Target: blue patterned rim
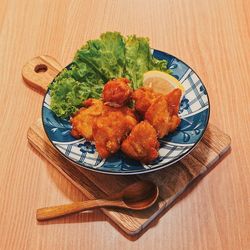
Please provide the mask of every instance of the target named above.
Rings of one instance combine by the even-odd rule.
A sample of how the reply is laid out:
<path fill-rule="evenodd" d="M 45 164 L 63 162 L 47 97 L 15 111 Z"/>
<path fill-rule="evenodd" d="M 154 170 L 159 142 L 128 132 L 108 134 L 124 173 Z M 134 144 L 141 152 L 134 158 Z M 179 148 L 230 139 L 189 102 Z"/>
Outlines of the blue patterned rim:
<path fill-rule="evenodd" d="M 206 88 L 196 73 L 189 66 L 179 59 L 167 53 L 152 49 L 153 56 L 158 59 L 164 59 L 168 61 L 168 66 L 173 71 L 172 75 L 181 82 L 185 90 L 181 101 L 179 113 L 181 119 L 181 123 L 175 132 L 161 139 L 160 142 L 159 156 L 155 161 L 148 165 L 138 162 L 127 157 L 120 151 L 107 159 L 101 159 L 96 151 L 94 143 L 81 139 L 76 139 L 70 135 L 71 125 L 69 121 L 65 119 L 59 118 L 50 110 L 50 94 L 48 89 L 45 95 L 42 107 L 42 120 L 44 129 L 49 139 L 52 144 L 60 154 L 78 166 L 97 172 L 109 174 L 126 175 L 139 174 L 146 173 L 161 169 L 171 165 L 175 163 L 191 152 L 202 138 L 207 127 L 210 114 L 210 103 Z M 70 63 L 66 68 L 70 67 Z"/>

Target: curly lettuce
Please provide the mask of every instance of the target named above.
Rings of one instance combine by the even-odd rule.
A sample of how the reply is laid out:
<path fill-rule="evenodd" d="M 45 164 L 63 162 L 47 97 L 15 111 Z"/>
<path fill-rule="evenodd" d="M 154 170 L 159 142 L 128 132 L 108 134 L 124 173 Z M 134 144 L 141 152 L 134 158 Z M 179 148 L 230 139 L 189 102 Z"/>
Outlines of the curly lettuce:
<path fill-rule="evenodd" d="M 78 64 L 78 65 L 73 63 L 69 69 L 64 69 L 56 78 L 53 84 L 49 86 L 51 98 L 51 108 L 54 113 L 59 117 L 66 118 L 75 112 L 81 106 L 83 101 L 89 98 L 100 98 L 103 88 L 104 82 L 93 70 L 93 69 L 86 64 L 82 63 Z"/>
<path fill-rule="evenodd" d="M 170 73 L 172 72 L 167 68 L 167 60 L 159 60 L 153 57 L 150 50 L 149 43 L 149 38 L 137 37 L 134 35 L 127 37 L 126 42 L 126 48 L 125 52 L 126 58 L 126 63 L 125 76 L 131 80 L 131 84 L 133 89 L 137 89 L 143 85 L 143 74 L 150 70 L 158 70 Z"/>
<path fill-rule="evenodd" d="M 131 80 L 131 84 L 133 88 L 134 89 L 136 89 L 143 85 L 142 84 L 143 73 L 149 70 L 150 56 L 150 50 L 148 40 L 147 38 L 137 38 L 134 34 L 133 36 L 129 36 L 126 40 L 126 65 L 125 76 L 129 79 Z"/>
<path fill-rule="evenodd" d="M 104 84 L 109 80 L 120 77 L 127 77 L 131 82 L 131 88 L 136 89 L 143 85 L 143 74 L 150 70 L 158 70 L 170 73 L 170 71 L 167 66 L 167 61 L 163 60 L 159 60 L 153 57 L 150 51 L 149 42 L 148 38 L 138 37 L 133 35 L 126 38 L 117 32 L 106 32 L 100 36 L 100 39 L 92 40 L 89 41 L 77 51 L 72 64 L 68 69 L 64 69 L 56 78 L 54 82 L 49 86 L 51 98 L 51 110 L 59 117 L 66 118 L 73 114 L 82 104 L 82 102 L 88 98 L 100 98 Z"/>
<path fill-rule="evenodd" d="M 108 32 L 101 35 L 100 39 L 88 41 L 87 44 L 77 51 L 74 61 L 78 63 L 79 62 L 84 62 L 89 65 L 94 69 L 96 73 L 100 75 L 104 81 L 108 81 L 108 80 L 113 78 L 122 77 L 124 73 L 125 59 L 125 46 L 123 38 L 120 33 L 116 32 Z"/>

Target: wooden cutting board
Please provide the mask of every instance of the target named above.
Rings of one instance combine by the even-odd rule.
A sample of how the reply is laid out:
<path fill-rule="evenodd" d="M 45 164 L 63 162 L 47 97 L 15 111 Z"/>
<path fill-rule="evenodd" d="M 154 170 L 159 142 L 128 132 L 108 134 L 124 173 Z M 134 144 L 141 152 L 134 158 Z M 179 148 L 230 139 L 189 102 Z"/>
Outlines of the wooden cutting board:
<path fill-rule="evenodd" d="M 175 203 L 180 195 L 187 191 L 191 183 L 197 183 L 202 178 L 197 177 L 206 175 L 214 164 L 225 154 L 230 147 L 230 137 L 210 123 L 203 138 L 192 152 L 177 163 L 164 169 L 156 171 L 151 173 L 131 176 L 117 176 L 98 173 L 81 168 L 68 161 L 57 152 L 51 144 L 44 132 L 40 117 L 28 130 L 28 139 L 32 146 L 36 149 L 71 182 L 90 199 L 103 197 L 107 197 L 112 193 L 119 191 L 123 188 L 139 179 L 144 180 L 151 180 L 159 186 L 160 194 L 159 198 L 156 204 L 147 210 L 141 211 L 129 211 L 122 209 L 117 209 L 105 208 L 101 209 L 107 216 L 125 232 L 130 235 L 142 234 L 150 223 Z M 53 58 L 49 56 L 40 56 L 33 59 L 24 66 L 22 73 L 25 82 L 37 90 L 44 93 L 48 85 L 61 70 L 62 66 Z"/>

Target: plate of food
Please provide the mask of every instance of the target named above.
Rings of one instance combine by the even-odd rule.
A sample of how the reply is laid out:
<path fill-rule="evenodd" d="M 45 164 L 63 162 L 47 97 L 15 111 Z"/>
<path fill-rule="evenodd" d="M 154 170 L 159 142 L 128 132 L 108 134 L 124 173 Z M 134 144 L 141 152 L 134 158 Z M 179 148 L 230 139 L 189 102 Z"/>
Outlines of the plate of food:
<path fill-rule="evenodd" d="M 50 84 L 43 101 L 42 110 L 42 118 L 44 129 L 53 146 L 68 160 L 81 167 L 101 173 L 124 175 L 146 173 L 164 168 L 178 161 L 191 152 L 201 139 L 207 127 L 210 111 L 208 94 L 203 83 L 196 73 L 186 64 L 174 56 L 158 50 L 150 48 L 149 39 L 133 35 L 125 37 L 117 32 L 106 32 L 97 39 L 89 41 L 77 51 L 72 62 L 60 72 Z"/>

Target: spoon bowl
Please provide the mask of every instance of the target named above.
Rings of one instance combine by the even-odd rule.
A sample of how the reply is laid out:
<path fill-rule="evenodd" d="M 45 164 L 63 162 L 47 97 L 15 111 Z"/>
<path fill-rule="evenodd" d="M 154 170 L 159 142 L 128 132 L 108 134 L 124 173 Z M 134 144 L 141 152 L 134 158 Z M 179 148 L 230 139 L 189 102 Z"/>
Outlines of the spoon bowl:
<path fill-rule="evenodd" d="M 122 197 L 123 202 L 126 204 L 127 208 L 129 208 L 135 210 L 140 210 L 145 209 L 153 205 L 157 199 L 159 195 L 159 190 L 157 186 L 153 183 L 149 181 L 140 181 L 131 185 L 124 189 Z"/>

